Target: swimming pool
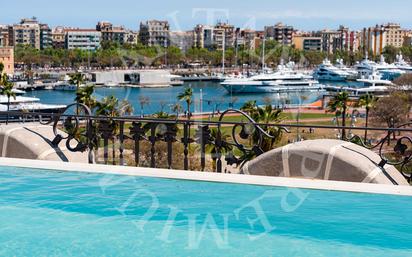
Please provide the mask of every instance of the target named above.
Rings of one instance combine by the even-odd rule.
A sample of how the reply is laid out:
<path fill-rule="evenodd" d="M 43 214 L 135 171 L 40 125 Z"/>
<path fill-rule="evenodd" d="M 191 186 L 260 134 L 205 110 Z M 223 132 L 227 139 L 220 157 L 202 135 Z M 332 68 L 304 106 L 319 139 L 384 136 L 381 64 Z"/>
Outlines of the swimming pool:
<path fill-rule="evenodd" d="M 395 190 L 393 194 L 379 194 L 306 189 L 277 186 L 224 183 L 152 177 L 156 170 L 146 177 L 109 174 L 76 172 L 0 166 L 0 256 L 333 256 L 410 256 L 412 248 L 412 198 L 409 189 L 403 189 L 402 194 Z M 244 180 L 255 180 L 255 177 L 222 175 L 223 179 Z M 110 168 L 95 165 L 97 171 Z M 176 171 L 176 177 L 187 175 Z M 338 185 L 356 186 L 352 184 L 338 183 Z M 159 171 L 159 176 L 164 176 L 164 171 Z M 282 181 L 295 181 L 290 179 Z"/>

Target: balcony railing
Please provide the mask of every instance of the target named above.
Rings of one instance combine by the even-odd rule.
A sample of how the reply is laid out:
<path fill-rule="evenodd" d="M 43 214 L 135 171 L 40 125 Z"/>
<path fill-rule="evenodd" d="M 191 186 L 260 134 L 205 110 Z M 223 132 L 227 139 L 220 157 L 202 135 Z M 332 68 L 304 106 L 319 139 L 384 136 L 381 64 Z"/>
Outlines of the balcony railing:
<path fill-rule="evenodd" d="M 352 125 L 348 127 L 320 125 L 296 124 L 261 124 L 256 122 L 245 112 L 238 110 L 228 110 L 222 113 L 217 120 L 199 120 L 172 118 L 165 119 L 133 117 L 113 117 L 93 116 L 87 106 L 74 104 L 59 114 L 16 112 L 0 112 L 3 122 L 8 115 L 10 122 L 49 124 L 53 126 L 54 134 L 53 145 L 57 146 L 62 140 L 67 139 L 66 145 L 69 150 L 75 152 L 88 152 L 89 162 L 117 165 L 130 165 L 157 168 L 226 172 L 228 167 L 241 167 L 248 161 L 260 155 L 273 148 L 280 147 L 294 141 L 300 140 L 304 129 L 310 139 L 323 139 L 328 138 L 339 139 L 352 142 L 376 152 L 382 158 L 378 166 L 394 165 L 408 181 L 411 181 L 410 168 L 409 164 L 412 158 L 412 132 L 411 123 L 385 128 L 377 128 L 355 127 L 352 119 Z M 224 119 L 234 112 L 243 117 L 243 122 L 228 122 Z M 364 134 L 365 130 L 370 134 L 365 140 Z M 66 135 L 58 131 L 65 131 Z"/>

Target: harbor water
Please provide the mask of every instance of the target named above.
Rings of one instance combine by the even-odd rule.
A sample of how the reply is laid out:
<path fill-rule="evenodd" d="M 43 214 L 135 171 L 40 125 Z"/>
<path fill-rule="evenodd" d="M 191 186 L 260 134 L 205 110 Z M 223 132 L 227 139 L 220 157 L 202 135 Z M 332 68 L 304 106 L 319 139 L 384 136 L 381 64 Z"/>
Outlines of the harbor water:
<path fill-rule="evenodd" d="M 307 105 L 322 99 L 323 95 L 329 93 L 324 91 L 313 91 L 281 93 L 255 94 L 238 94 L 234 95 L 229 93 L 217 82 L 187 82 L 182 86 L 176 87 L 154 88 L 105 87 L 95 88 L 95 97 L 99 100 L 112 95 L 116 97 L 120 100 L 127 100 L 134 106 L 134 114 L 141 114 L 142 112 L 139 99 L 143 96 L 149 98 L 149 104 L 145 105 L 143 109 L 143 114 L 152 114 L 161 111 L 172 113 L 172 107 L 178 102 L 186 110 L 186 103 L 178 101 L 177 96 L 184 91 L 185 87 L 193 87 L 193 101 L 191 111 L 196 113 L 205 112 L 222 111 L 232 107 L 239 108 L 243 106 L 247 101 L 256 100 L 259 105 L 270 104 L 281 107 L 288 105 Z M 45 90 L 35 90 L 33 91 L 28 91 L 25 96 L 36 97 L 40 99 L 42 103 L 49 104 L 70 104 L 74 102 L 75 96 L 75 92 L 71 91 Z M 341 82 L 334 85 L 345 86 L 359 86 L 355 83 Z"/>

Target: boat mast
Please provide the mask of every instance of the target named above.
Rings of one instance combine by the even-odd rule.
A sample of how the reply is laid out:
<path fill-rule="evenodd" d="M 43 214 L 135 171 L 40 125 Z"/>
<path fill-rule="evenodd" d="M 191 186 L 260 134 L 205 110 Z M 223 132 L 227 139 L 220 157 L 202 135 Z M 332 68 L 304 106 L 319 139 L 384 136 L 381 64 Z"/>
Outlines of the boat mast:
<path fill-rule="evenodd" d="M 263 42 L 262 57 L 262 72 L 264 72 L 265 66 L 265 40 L 266 40 L 264 36 L 263 38 Z"/>
<path fill-rule="evenodd" d="M 223 41 L 223 45 L 222 60 L 222 73 L 224 76 L 225 72 L 225 45 L 226 39 L 225 41 L 226 34 L 224 30 Z"/>

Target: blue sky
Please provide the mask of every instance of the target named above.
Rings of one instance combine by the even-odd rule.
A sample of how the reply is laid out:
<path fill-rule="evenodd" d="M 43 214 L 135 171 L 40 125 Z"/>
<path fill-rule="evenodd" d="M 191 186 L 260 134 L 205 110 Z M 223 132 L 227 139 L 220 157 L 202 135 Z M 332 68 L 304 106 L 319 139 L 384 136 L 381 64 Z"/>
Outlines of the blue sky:
<path fill-rule="evenodd" d="M 20 18 L 36 16 L 41 22 L 50 24 L 52 26 L 62 25 L 80 27 L 94 27 L 98 20 L 107 20 L 118 25 L 124 25 L 128 28 L 137 30 L 140 21 L 153 18 L 160 19 L 166 19 L 170 21 L 173 29 L 178 30 L 185 30 L 193 28 L 194 24 L 215 22 L 217 20 L 227 21 L 241 27 L 260 29 L 265 25 L 274 24 L 281 21 L 302 30 L 315 30 L 323 28 L 336 28 L 340 23 L 356 29 L 390 21 L 401 23 L 406 28 L 412 28 L 412 17 L 409 12 L 412 8 L 412 0 L 346 0 L 342 1 L 322 0 L 258 0 L 252 1 L 230 0 L 209 0 L 205 1 L 183 0 L 156 0 L 152 1 L 130 0 L 67 0 L 63 1 L 43 0 L 16 0 L 14 1 L 5 1 L 1 5 L 3 11 L 0 17 L 0 24 L 8 24 L 18 22 Z M 215 10 L 215 16 L 207 18 L 206 11 Z"/>

